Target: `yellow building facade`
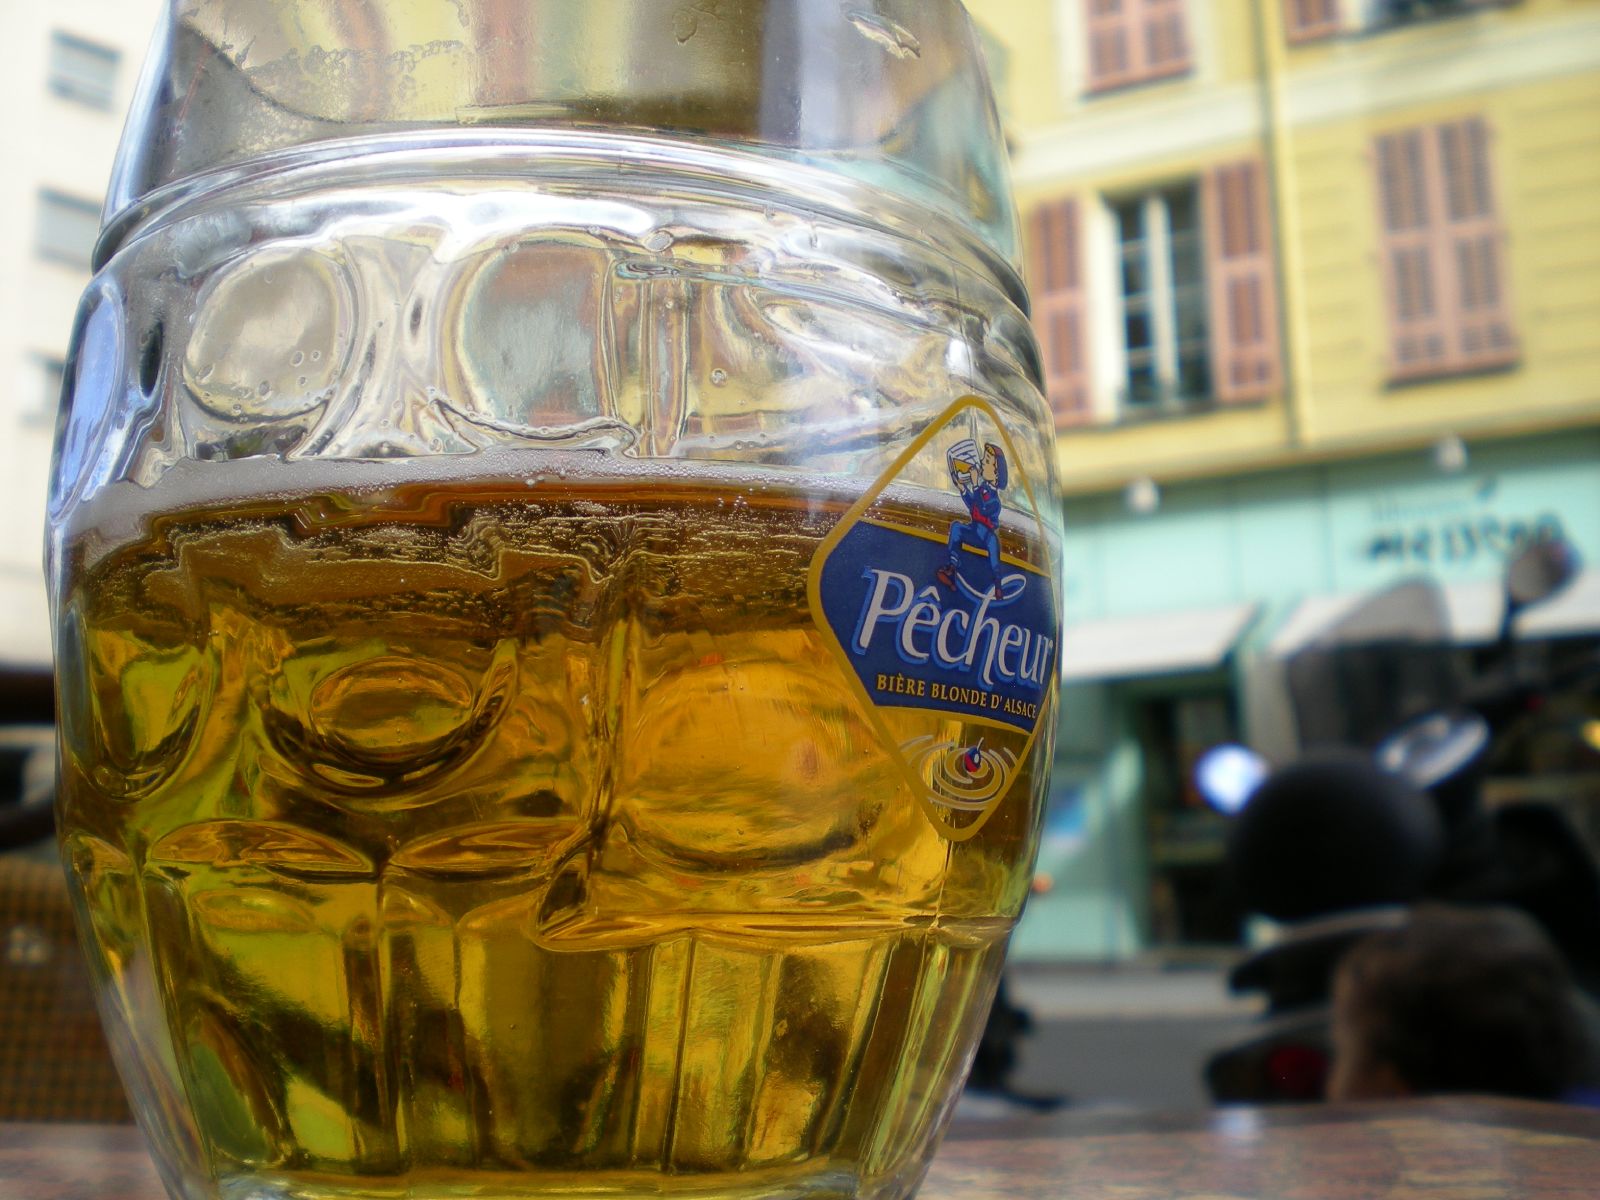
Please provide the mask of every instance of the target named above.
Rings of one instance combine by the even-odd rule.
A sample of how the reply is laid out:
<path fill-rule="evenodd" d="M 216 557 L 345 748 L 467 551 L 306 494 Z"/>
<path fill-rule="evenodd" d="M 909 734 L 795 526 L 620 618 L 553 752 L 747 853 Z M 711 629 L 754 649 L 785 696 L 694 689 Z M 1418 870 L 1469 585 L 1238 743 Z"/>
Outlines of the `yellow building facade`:
<path fill-rule="evenodd" d="M 971 0 L 973 17 L 1002 49 L 994 70 L 1009 131 L 1036 305 L 1048 313 L 1037 213 L 1073 200 L 1082 254 L 1084 409 L 1065 416 L 1059 452 L 1067 494 L 1105 490 L 1144 475 L 1165 482 L 1426 443 L 1446 429 L 1467 440 L 1593 423 L 1600 409 L 1600 6 L 1590 0 L 1533 0 L 1504 4 L 1386 0 Z M 1241 163 L 1259 164 L 1267 184 L 1260 213 L 1268 228 L 1278 364 L 1271 392 L 1231 404 L 1212 387 L 1130 400 L 1129 350 L 1139 337 L 1118 326 L 1124 299 L 1112 257 L 1129 200 L 1191 186 L 1205 209 L 1211 173 Z M 1411 282 L 1448 322 L 1461 320 L 1472 283 L 1454 269 L 1447 173 L 1486 172 L 1487 207 L 1475 226 L 1493 246 L 1488 267 L 1508 342 L 1496 356 L 1445 355 L 1431 368 L 1406 369 L 1394 361 L 1399 304 L 1394 259 L 1405 254 L 1405 231 L 1387 227 L 1417 214 L 1385 213 L 1385 189 L 1404 192 L 1408 174 L 1422 173 L 1426 251 L 1436 252 L 1430 275 Z M 1123 19 L 1126 45 L 1146 40 L 1163 12 L 1176 14 L 1181 65 L 1151 76 L 1106 74 L 1095 38 L 1109 19 Z M 1445 163 L 1434 142 L 1451 127 L 1482 133 L 1482 142 Z M 1418 135 L 1385 162 L 1385 139 Z M 1047 357 L 1058 352 L 1043 321 L 1038 328 Z M 1210 337 L 1225 315 L 1212 311 Z"/>
<path fill-rule="evenodd" d="M 1197 796 L 1193 767 L 1206 746 L 1241 740 L 1281 760 L 1330 733 L 1312 728 L 1286 684 L 1288 658 L 1336 614 L 1400 579 L 1426 575 L 1441 586 L 1451 615 L 1446 639 L 1465 649 L 1493 638 L 1502 565 L 1529 537 L 1564 536 L 1587 565 L 1578 583 L 1527 627 L 1556 655 L 1600 633 L 1600 0 L 967 0 L 987 48 L 1011 150 L 1030 292 L 1052 406 L 1067 530 L 1062 724 L 1041 862 L 1058 887 L 1032 903 L 1015 946 L 1023 957 L 1112 957 L 1166 945 L 1234 941 L 1243 925 L 1220 885 L 1226 822 Z M 1573 811 L 1600 835 L 1600 774 L 1573 772 Z M 1360 742 L 1355 716 L 1337 737 Z"/>

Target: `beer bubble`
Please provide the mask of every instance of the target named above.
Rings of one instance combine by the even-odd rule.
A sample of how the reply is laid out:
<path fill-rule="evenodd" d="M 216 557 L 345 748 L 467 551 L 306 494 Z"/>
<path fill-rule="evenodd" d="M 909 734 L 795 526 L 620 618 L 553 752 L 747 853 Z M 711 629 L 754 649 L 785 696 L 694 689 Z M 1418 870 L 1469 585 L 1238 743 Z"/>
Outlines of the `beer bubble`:
<path fill-rule="evenodd" d="M 711 381 L 714 385 L 721 386 L 727 382 L 728 376 L 727 372 L 720 368 L 715 368 L 710 374 Z"/>
<path fill-rule="evenodd" d="M 654 252 L 663 252 L 675 242 L 673 237 L 667 230 L 657 229 L 647 236 L 642 243 L 646 248 Z"/>

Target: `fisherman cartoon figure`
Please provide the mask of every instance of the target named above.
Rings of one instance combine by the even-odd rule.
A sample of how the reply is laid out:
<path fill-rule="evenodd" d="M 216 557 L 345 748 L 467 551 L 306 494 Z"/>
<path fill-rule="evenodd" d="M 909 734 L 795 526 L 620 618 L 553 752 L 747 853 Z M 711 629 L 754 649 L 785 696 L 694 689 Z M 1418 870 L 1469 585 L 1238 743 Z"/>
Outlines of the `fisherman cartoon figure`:
<path fill-rule="evenodd" d="M 973 439 L 964 439 L 947 450 L 947 464 L 952 480 L 967 506 L 970 520 L 951 523 L 948 542 L 948 563 L 935 572 L 936 579 L 947 588 L 956 589 L 959 573 L 959 553 L 963 546 L 973 547 L 986 555 L 991 571 L 993 589 L 997 595 L 1001 584 L 1001 562 L 998 529 L 1001 512 L 1000 491 L 1007 487 L 1008 473 L 1004 451 L 995 443 L 985 443 L 981 455 Z"/>

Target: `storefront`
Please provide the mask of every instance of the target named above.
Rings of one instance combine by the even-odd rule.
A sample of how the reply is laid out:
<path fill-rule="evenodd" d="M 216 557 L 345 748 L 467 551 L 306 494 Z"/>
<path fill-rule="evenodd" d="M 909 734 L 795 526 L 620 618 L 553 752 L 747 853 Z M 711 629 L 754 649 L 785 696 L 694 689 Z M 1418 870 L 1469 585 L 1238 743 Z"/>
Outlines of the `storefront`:
<path fill-rule="evenodd" d="M 1585 565 L 1572 586 L 1522 617 L 1518 636 L 1548 655 L 1600 634 L 1600 429 L 1470 445 L 1465 463 L 1426 450 L 1165 489 L 1153 511 L 1135 514 L 1120 495 L 1069 500 L 1063 693 L 1055 775 L 1040 864 L 1055 886 L 1032 902 L 1013 946 L 1018 958 L 1119 958 L 1156 946 L 1212 945 L 1236 940 L 1240 915 L 1220 871 L 1226 821 L 1202 803 L 1190 773 L 1197 755 L 1218 742 L 1243 739 L 1279 761 L 1297 752 L 1300 740 L 1283 668 L 1289 657 L 1376 592 L 1411 577 L 1439 585 L 1446 638 L 1468 659 L 1498 631 L 1503 563 L 1531 537 L 1563 537 Z M 1570 774 L 1571 762 L 1554 752 L 1529 757 L 1525 785 L 1550 788 L 1552 775 Z M 1560 789 L 1580 822 L 1591 819 L 1582 796 L 1600 793 L 1587 779 L 1570 777 Z"/>

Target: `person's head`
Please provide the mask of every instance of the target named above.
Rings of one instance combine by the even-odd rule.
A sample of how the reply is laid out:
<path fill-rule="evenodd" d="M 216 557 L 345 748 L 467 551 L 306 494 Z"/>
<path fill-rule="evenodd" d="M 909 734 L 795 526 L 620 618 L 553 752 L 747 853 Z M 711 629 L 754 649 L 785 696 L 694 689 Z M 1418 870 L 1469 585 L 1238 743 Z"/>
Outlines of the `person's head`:
<path fill-rule="evenodd" d="M 985 443 L 981 466 L 982 479 L 991 486 L 1001 489 L 1007 487 L 1008 475 L 1004 451 L 995 443 Z"/>
<path fill-rule="evenodd" d="M 1537 925 L 1521 912 L 1502 908 L 1463 909 L 1429 905 L 1418 909 L 1406 925 L 1363 938 L 1341 961 L 1335 976 L 1333 1022 L 1334 1058 L 1327 1093 L 1332 1100 L 1382 1099 L 1424 1094 L 1472 1092 L 1545 1099 L 1557 1098 L 1573 1084 L 1590 1051 L 1572 985 L 1561 957 Z"/>

